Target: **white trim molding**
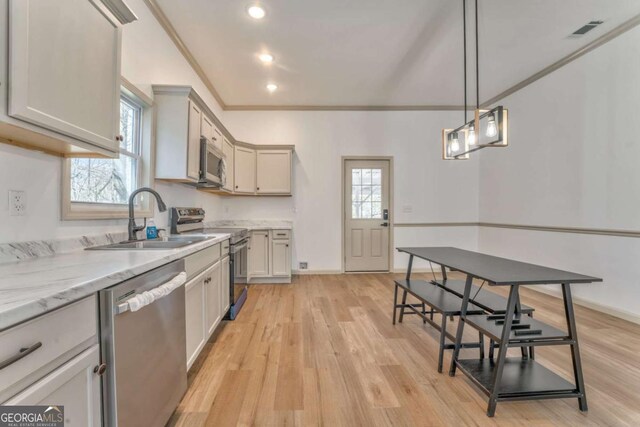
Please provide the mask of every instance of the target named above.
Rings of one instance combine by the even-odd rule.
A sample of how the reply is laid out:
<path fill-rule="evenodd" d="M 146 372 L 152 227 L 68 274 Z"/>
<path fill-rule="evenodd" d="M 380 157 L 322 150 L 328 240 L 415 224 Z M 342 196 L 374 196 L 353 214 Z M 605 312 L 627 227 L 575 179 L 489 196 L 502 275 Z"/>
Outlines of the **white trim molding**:
<path fill-rule="evenodd" d="M 573 300 L 575 304 L 596 311 L 637 324 L 640 324 L 640 315 L 635 313 L 583 299 L 574 295 Z M 561 291 L 537 286 L 529 286 L 525 285 L 526 288 L 533 291 L 538 292 L 555 297 L 559 299 L 562 299 Z"/>

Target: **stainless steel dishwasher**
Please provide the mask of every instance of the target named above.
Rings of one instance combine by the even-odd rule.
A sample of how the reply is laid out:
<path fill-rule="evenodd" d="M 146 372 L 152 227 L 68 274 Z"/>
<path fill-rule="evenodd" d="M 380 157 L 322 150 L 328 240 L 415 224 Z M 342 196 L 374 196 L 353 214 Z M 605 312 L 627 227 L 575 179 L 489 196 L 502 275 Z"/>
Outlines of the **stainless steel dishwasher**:
<path fill-rule="evenodd" d="M 185 297 L 184 282 L 186 278 L 184 260 L 178 260 L 100 292 L 100 332 L 102 359 L 107 366 L 103 379 L 104 425 L 111 427 L 143 426 L 147 427 L 164 426 L 179 403 L 187 388 L 185 328 Z"/>

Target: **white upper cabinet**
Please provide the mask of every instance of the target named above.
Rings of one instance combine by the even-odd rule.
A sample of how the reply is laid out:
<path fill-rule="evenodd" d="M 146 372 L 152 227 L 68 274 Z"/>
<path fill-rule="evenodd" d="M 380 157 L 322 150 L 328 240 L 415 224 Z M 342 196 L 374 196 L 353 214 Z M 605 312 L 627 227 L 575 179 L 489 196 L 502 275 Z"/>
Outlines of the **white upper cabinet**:
<path fill-rule="evenodd" d="M 257 194 L 291 194 L 291 150 L 257 150 L 256 153 L 256 190 Z"/>
<path fill-rule="evenodd" d="M 217 127 L 213 126 L 213 134 L 212 141 L 217 149 L 222 151 L 223 149 L 223 141 L 224 137 L 220 131 Z"/>
<path fill-rule="evenodd" d="M 113 156 L 118 152 L 121 33 L 120 24 L 106 8 L 102 2 L 86 0 L 9 0 L 8 9 L 5 0 L 0 2 L 0 28 L 9 28 L 8 32 L 0 36 L 0 80 L 2 89 L 0 93 L 6 102 L 0 110 L 0 136 L 17 141 L 22 145 L 47 151 L 66 154 L 94 152 Z"/>
<path fill-rule="evenodd" d="M 223 189 L 229 192 L 232 192 L 234 188 L 234 147 L 232 143 L 226 138 L 224 138 L 223 143 L 223 154 L 225 155 L 226 165 L 226 180 Z"/>
<path fill-rule="evenodd" d="M 200 162 L 201 156 L 200 151 L 201 144 L 200 142 L 202 133 L 201 128 L 201 124 L 206 123 L 200 107 L 193 101 L 189 100 L 189 110 L 187 152 L 187 177 L 195 181 L 198 181 L 200 177 Z"/>
<path fill-rule="evenodd" d="M 214 125 L 212 119 L 208 118 L 206 115 L 202 115 L 201 128 L 201 132 L 202 136 L 206 137 L 209 141 L 214 141 Z"/>
<path fill-rule="evenodd" d="M 234 184 L 235 188 L 233 192 L 237 193 L 254 194 L 256 190 L 256 150 L 240 146 L 235 146 L 234 155 Z"/>
<path fill-rule="evenodd" d="M 200 177 L 200 159 L 201 135 L 210 138 L 215 135 L 212 114 L 198 95 L 190 86 L 176 86 L 154 85 L 154 107 L 156 111 L 156 179 L 179 182 L 196 183 Z"/>

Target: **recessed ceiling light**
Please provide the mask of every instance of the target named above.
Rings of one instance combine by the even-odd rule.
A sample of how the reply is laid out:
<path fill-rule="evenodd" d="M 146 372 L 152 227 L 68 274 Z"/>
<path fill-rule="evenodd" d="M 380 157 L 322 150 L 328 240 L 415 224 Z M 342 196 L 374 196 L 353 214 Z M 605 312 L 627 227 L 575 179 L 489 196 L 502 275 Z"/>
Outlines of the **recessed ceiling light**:
<path fill-rule="evenodd" d="M 264 53 L 259 55 L 259 58 L 263 63 L 268 64 L 272 63 L 274 60 L 274 56 L 268 53 Z"/>
<path fill-rule="evenodd" d="M 278 89 L 278 86 L 276 84 L 270 83 L 269 85 L 268 83 L 266 87 L 268 91 L 272 93 Z"/>
<path fill-rule="evenodd" d="M 262 7 L 258 5 L 251 5 L 247 10 L 248 13 L 252 18 L 257 19 L 263 19 L 266 14 L 265 9 Z"/>

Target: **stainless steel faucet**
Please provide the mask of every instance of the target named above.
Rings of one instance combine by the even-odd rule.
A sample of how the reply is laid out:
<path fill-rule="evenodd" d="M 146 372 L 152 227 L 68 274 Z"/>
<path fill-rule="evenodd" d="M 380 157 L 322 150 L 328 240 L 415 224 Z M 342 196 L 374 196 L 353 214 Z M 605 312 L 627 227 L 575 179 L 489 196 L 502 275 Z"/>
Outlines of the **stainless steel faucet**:
<path fill-rule="evenodd" d="M 142 187 L 137 189 L 132 192 L 129 198 L 129 211 L 128 234 L 128 240 L 131 241 L 137 240 L 137 232 L 143 230 L 146 226 L 146 218 L 144 218 L 144 222 L 142 226 L 137 226 L 135 221 L 134 212 L 134 199 L 137 194 L 143 192 L 147 192 L 153 195 L 156 199 L 158 204 L 158 208 L 160 212 L 164 212 L 167 208 L 160 195 L 154 190 L 150 188 L 146 187 Z"/>

